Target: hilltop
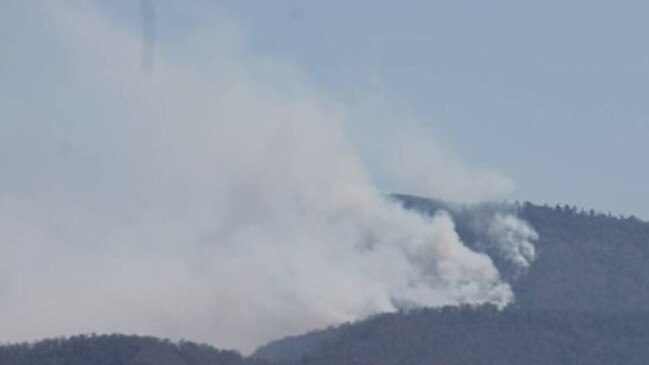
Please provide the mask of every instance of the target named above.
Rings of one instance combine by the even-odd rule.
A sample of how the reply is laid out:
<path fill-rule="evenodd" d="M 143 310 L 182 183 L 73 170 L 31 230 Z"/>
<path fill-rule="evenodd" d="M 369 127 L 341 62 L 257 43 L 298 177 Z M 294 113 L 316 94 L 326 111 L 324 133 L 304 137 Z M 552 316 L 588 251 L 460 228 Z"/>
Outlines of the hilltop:
<path fill-rule="evenodd" d="M 649 355 L 649 223 L 634 217 L 620 217 L 563 206 L 543 206 L 530 203 L 462 206 L 414 196 L 394 195 L 406 208 L 432 215 L 441 209 L 450 214 L 463 241 L 474 249 L 489 254 L 505 279 L 511 284 L 516 297 L 514 304 L 501 311 L 491 306 L 408 309 L 395 313 L 380 314 L 363 320 L 274 341 L 260 348 L 249 358 L 234 351 L 218 350 L 210 346 L 183 341 L 178 343 L 147 337 L 117 335 L 83 336 L 46 340 L 34 343 L 0 346 L 0 365 L 58 364 L 147 365 L 258 365 L 271 363 L 280 365 L 415 364 L 498 364 L 502 365 L 565 364 L 644 364 Z M 540 237 L 536 242 L 536 259 L 527 271 L 521 272 L 491 250 L 476 222 L 484 217 L 503 212 L 515 215 L 532 225 Z"/>

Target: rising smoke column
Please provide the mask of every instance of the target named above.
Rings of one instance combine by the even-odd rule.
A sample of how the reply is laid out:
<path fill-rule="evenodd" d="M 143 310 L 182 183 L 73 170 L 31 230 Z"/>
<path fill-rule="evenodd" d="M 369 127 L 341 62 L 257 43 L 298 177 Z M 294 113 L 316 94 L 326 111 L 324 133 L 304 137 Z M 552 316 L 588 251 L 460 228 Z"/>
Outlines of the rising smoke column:
<path fill-rule="evenodd" d="M 345 106 L 325 100 L 285 62 L 260 58 L 246 50 L 237 26 L 222 16 L 217 24 L 185 34 L 178 43 L 162 44 L 153 72 L 144 73 L 139 69 L 140 43 L 136 34 L 103 18 L 92 6 L 47 1 L 39 4 L 11 3 L 7 16 L 26 20 L 12 23 L 19 44 L 47 43 L 40 48 L 16 46 L 8 50 L 31 60 L 30 69 L 46 69 L 45 79 L 12 79 L 15 98 L 5 95 L 0 117 L 0 167 L 4 173 L 0 188 L 0 340 L 8 341 L 91 332 L 126 332 L 192 339 L 248 351 L 264 341 L 393 309 L 402 301 L 419 306 L 490 303 L 503 306 L 512 300 L 511 288 L 503 282 L 489 257 L 466 248 L 457 236 L 451 217 L 443 212 L 429 218 L 409 211 L 386 199 L 371 182 L 361 160 L 346 138 Z"/>

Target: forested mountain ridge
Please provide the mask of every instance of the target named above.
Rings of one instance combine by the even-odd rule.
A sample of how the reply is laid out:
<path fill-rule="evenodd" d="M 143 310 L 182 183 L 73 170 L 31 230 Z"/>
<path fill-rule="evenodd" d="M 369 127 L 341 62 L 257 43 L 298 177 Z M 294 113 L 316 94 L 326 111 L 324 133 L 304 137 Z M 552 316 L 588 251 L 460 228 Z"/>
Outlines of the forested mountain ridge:
<path fill-rule="evenodd" d="M 537 206 L 527 203 L 521 207 L 520 216 L 532 224 L 539 233 L 540 238 L 537 244 L 538 258 L 527 274 L 514 284 L 518 305 L 527 308 L 565 309 L 600 311 L 624 311 L 649 310 L 649 224 L 634 217 L 618 217 L 590 212 L 579 212 L 574 208 Z"/>
<path fill-rule="evenodd" d="M 286 363 L 303 364 L 507 364 L 644 364 L 649 355 L 645 350 L 649 345 L 649 224 L 634 217 L 617 217 L 592 211 L 582 211 L 566 206 L 540 206 L 529 203 L 505 205 L 499 204 L 465 207 L 414 196 L 396 195 L 396 199 L 406 207 L 431 215 L 443 208 L 453 216 L 459 234 L 467 245 L 479 250 L 480 233 L 470 223 L 477 215 L 490 214 L 496 209 L 511 212 L 531 224 L 540 236 L 535 243 L 537 255 L 529 270 L 521 275 L 507 273 L 508 267 L 495 259 L 496 264 L 511 284 L 516 296 L 515 302 L 506 311 L 498 312 L 486 308 L 434 309 L 382 315 L 364 321 L 284 339 L 259 348 L 255 356 Z"/>
<path fill-rule="evenodd" d="M 218 350 L 208 345 L 194 343 L 185 341 L 173 342 L 152 337 L 114 335 L 83 335 L 66 338 L 49 339 L 33 343 L 10 344 L 0 346 L 0 365 L 264 365 L 265 361 L 257 359 L 245 359 L 238 352 L 226 350 Z"/>
<path fill-rule="evenodd" d="M 274 356 L 277 364 L 316 365 L 349 365 L 353 364 L 382 365 L 422 365 L 426 364 L 455 365 L 533 365 L 537 364 L 574 365 L 646 364 L 646 360 L 649 356 L 649 312 L 611 313 L 607 314 L 579 311 L 526 310 L 511 308 L 500 311 L 492 306 L 472 307 L 467 306 L 436 309 L 420 309 L 412 311 L 379 315 L 360 322 L 322 331 L 328 335 L 319 345 L 292 357 L 268 347 L 262 347 L 255 356 L 270 358 Z M 293 338 L 287 343 L 278 343 L 280 348 L 295 344 L 300 338 Z M 318 336 L 320 332 L 314 332 L 306 336 Z"/>
<path fill-rule="evenodd" d="M 444 208 L 453 216 L 459 234 L 467 245 L 472 246 L 478 240 L 470 222 L 477 215 L 489 214 L 489 210 L 505 210 L 513 213 L 530 224 L 538 232 L 539 238 L 535 243 L 537 258 L 524 275 L 507 277 L 508 267 L 499 267 L 513 287 L 516 298 L 516 306 L 528 308 L 571 310 L 609 311 L 649 310 L 649 223 L 634 217 L 617 217 L 592 211 L 578 210 L 574 207 L 558 205 L 554 207 L 535 205 L 528 202 L 521 204 L 490 204 L 482 206 L 457 207 L 430 199 L 405 195 L 395 195 L 407 208 L 430 214 Z M 492 257 L 497 265 L 501 265 L 496 257 Z"/>
<path fill-rule="evenodd" d="M 349 364 L 434 365 L 500 364 L 504 365 L 568 364 L 573 365 L 646 364 L 649 354 L 649 224 L 634 217 L 619 217 L 562 206 L 549 207 L 530 204 L 495 204 L 463 207 L 419 197 L 396 195 L 396 199 L 407 208 L 430 214 L 444 208 L 452 216 L 459 234 L 467 245 L 480 251 L 481 233 L 470 223 L 481 216 L 503 211 L 514 214 L 528 222 L 540 235 L 535 243 L 537 255 L 533 264 L 525 273 L 510 272 L 506 262 L 494 261 L 512 287 L 516 296 L 515 303 L 501 312 L 492 306 L 427 309 L 420 309 L 377 315 L 367 319 L 276 341 L 262 347 L 251 357 L 243 357 L 238 352 L 217 350 L 209 346 L 183 342 L 178 343 L 146 337 L 116 335 L 102 336 L 77 336 L 67 339 L 53 339 L 30 344 L 0 345 L 0 365 L 94 365 L 257 365 L 270 363 L 280 365 L 345 365 Z"/>

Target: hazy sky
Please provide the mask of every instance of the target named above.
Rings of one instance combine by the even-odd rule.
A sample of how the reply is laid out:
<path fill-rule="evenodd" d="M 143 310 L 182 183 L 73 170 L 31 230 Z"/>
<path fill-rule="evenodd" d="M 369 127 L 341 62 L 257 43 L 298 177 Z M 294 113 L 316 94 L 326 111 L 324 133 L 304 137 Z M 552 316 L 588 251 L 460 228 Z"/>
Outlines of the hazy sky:
<path fill-rule="evenodd" d="M 646 20 L 649 6 L 645 1 L 489 1 L 272 1 L 227 0 L 218 2 L 221 9 L 238 19 L 254 51 L 292 61 L 322 90 L 334 97 L 350 100 L 376 95 L 400 107 L 411 121 L 415 115 L 420 127 L 430 131 L 455 153 L 474 165 L 498 169 L 515 182 L 515 198 L 542 203 L 565 203 L 649 218 L 649 171 L 646 160 L 649 155 L 649 24 Z M 174 1 L 158 1 L 157 7 L 159 38 L 175 32 L 192 21 L 188 11 Z M 361 125 L 355 133 L 360 136 L 391 129 L 382 125 L 404 123 L 398 114 Z M 114 1 L 106 10 L 114 16 L 138 20 L 137 6 Z M 369 150 L 362 138 L 358 138 L 361 150 Z M 359 112 L 358 119 L 367 118 L 367 114 Z"/>
<path fill-rule="evenodd" d="M 647 166 L 649 130 L 649 24 L 646 20 L 649 8 L 645 1 L 487 1 L 279 1 L 155 1 L 158 44 L 198 24 L 215 22 L 211 12 L 196 14 L 197 3 L 231 15 L 239 23 L 248 47 L 258 54 L 292 62 L 320 92 L 351 105 L 350 116 L 357 119 L 353 140 L 366 156 L 367 164 L 384 190 L 399 189 L 373 161 L 373 153 L 389 136 L 397 125 L 414 125 L 432 135 L 449 150 L 473 166 L 496 169 L 515 183 L 514 199 L 553 204 L 563 203 L 649 218 L 649 170 Z M 130 27 L 141 27 L 138 2 L 99 0 L 104 13 Z M 389 112 L 381 113 L 384 101 L 389 99 Z"/>
<path fill-rule="evenodd" d="M 8 1 L 0 16 L 0 160 L 0 342 L 89 333 L 132 333 L 191 339 L 248 352 L 267 341 L 408 306 L 434 306 L 491 303 L 503 307 L 514 300 L 513 291 L 491 260 L 496 254 L 522 272 L 534 262 L 536 231 L 509 211 L 485 212 L 474 223 L 484 237 L 484 251 L 467 247 L 457 234 L 451 216 L 441 211 L 432 216 L 411 212 L 385 196 L 384 191 L 404 191 L 470 203 L 508 198 L 514 188 L 513 180 L 498 169 L 459 159 L 440 135 L 378 80 L 363 86 L 363 76 L 342 88 L 326 82 L 290 56 L 257 48 L 249 21 L 226 9 L 191 6 L 190 2 L 156 3 L 157 37 L 148 36 L 156 56 L 146 52 L 138 2 L 101 3 L 53 0 L 36 2 Z"/>
<path fill-rule="evenodd" d="M 261 51 L 294 59 L 318 84 L 341 95 L 362 93 L 363 88 L 379 88 L 416 114 L 464 159 L 476 164 L 497 168 L 513 179 L 516 186 L 515 198 L 540 202 L 574 204 L 649 218 L 649 104 L 647 100 L 649 93 L 649 4 L 644 1 L 405 1 L 278 1 L 237 1 L 224 1 L 224 7 L 241 18 L 250 32 L 254 47 Z M 399 124 L 399 118 L 381 122 Z"/>

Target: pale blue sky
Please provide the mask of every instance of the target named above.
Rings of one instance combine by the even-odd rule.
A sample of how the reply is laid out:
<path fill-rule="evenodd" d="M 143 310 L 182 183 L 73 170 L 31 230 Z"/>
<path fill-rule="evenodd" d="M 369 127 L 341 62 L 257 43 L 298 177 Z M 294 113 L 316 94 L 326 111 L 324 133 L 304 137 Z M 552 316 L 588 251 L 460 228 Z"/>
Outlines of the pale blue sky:
<path fill-rule="evenodd" d="M 350 97 L 371 88 L 377 88 L 414 113 L 463 159 L 474 165 L 492 167 L 512 178 L 516 186 L 515 199 L 551 204 L 560 203 L 649 218 L 649 171 L 646 160 L 649 155 L 649 55 L 649 4 L 643 1 L 493 1 L 489 2 L 471 1 L 255 1 L 237 0 L 188 2 L 168 0 L 156 2 L 157 38 L 171 37 L 197 21 L 188 4 L 207 3 L 232 15 L 241 25 L 254 52 L 293 61 L 312 83 L 329 94 Z M 140 18 L 138 2 L 98 0 L 106 14 L 136 26 Z M 376 123 L 402 123 L 397 118 Z M 199 21 L 211 21 L 208 13 Z"/>
<path fill-rule="evenodd" d="M 465 159 L 501 169 L 516 182 L 516 198 L 551 203 L 567 203 L 649 218 L 649 102 L 649 3 L 642 1 L 405 1 L 328 1 L 324 2 L 268 1 L 224 1 L 224 7 L 241 18 L 250 29 L 254 47 L 263 52 L 291 56 L 316 82 L 333 90 L 342 89 L 378 76 L 390 94 L 404 100 L 446 137 Z"/>

